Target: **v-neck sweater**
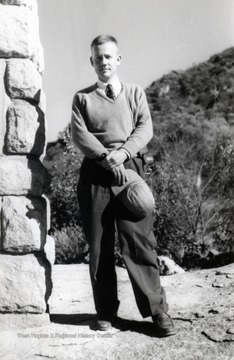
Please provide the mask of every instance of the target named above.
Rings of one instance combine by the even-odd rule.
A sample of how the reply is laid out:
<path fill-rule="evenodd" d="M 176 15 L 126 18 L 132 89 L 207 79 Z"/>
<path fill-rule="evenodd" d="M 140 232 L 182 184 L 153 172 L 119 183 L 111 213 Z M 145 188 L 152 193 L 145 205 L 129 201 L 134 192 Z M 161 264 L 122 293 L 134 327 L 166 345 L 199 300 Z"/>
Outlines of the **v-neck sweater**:
<path fill-rule="evenodd" d="M 85 156 L 91 159 L 99 159 L 103 153 L 116 149 L 123 148 L 127 150 L 131 157 L 135 156 L 138 152 L 144 148 L 152 137 L 153 133 L 151 116 L 144 91 L 140 86 L 136 85 L 122 83 L 122 90 L 115 100 L 108 98 L 95 84 L 87 88 L 76 93 L 73 100 L 71 125 L 73 142 L 83 152 Z"/>

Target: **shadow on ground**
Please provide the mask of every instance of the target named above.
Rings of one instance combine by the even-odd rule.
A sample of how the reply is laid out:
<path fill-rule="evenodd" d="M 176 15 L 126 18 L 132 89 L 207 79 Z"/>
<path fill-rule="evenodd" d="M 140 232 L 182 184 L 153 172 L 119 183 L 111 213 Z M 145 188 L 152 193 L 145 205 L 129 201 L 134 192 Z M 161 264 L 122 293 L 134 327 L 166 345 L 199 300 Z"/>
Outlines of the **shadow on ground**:
<path fill-rule="evenodd" d="M 121 332 L 130 331 L 144 335 L 152 337 L 162 337 L 156 333 L 155 327 L 153 323 L 148 321 L 140 321 L 124 319 L 120 317 L 117 317 L 114 324 L 114 328 L 121 331 Z M 85 314 L 52 314 L 50 317 L 50 321 L 53 323 L 67 325 L 88 326 L 90 330 L 96 330 L 96 322 L 97 318 L 96 314 L 89 314 L 83 313 Z"/>

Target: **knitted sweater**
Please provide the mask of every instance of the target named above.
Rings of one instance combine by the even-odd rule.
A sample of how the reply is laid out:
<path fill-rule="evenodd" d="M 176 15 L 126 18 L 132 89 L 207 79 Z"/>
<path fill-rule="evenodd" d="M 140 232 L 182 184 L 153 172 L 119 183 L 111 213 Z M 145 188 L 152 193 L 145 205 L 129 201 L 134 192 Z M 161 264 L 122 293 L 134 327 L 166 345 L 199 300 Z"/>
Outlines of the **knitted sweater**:
<path fill-rule="evenodd" d="M 99 159 L 102 154 L 110 150 L 122 148 L 126 149 L 132 157 L 145 147 L 153 135 L 151 117 L 145 94 L 142 88 L 136 85 L 122 84 L 122 90 L 115 100 L 110 99 L 102 92 L 97 87 L 97 83 L 87 88 L 76 93 L 73 100 L 71 126 L 73 143 L 83 152 L 85 156 L 91 159 Z"/>

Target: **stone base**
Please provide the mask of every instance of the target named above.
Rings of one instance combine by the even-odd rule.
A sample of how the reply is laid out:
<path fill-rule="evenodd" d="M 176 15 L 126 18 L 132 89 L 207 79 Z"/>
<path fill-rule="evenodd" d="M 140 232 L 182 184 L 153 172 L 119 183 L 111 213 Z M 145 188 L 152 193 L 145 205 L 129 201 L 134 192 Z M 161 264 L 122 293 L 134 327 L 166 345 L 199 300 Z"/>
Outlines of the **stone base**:
<path fill-rule="evenodd" d="M 0 331 L 6 331 L 12 329 L 20 329 L 36 327 L 48 325 L 50 324 L 50 319 L 49 314 L 46 313 L 42 314 L 17 314 L 11 313 L 13 314 L 0 314 Z"/>
<path fill-rule="evenodd" d="M 17 313 L 28 314 L 26 313 L 35 314 L 44 314 L 46 310 L 46 303 L 51 292 L 51 284 L 48 283 L 48 278 L 46 266 L 43 259 L 37 253 L 37 257 L 33 254 L 22 255 L 18 256 L 0 254 L 0 313 Z"/>

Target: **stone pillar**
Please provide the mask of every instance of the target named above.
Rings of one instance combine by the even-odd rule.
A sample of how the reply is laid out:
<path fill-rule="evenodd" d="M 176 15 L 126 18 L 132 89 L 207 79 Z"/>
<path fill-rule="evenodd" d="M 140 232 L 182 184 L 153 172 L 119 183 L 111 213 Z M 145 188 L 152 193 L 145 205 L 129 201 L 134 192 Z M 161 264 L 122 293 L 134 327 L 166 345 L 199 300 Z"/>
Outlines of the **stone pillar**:
<path fill-rule="evenodd" d="M 45 314 L 47 310 L 47 303 L 51 290 L 51 265 L 46 253 L 47 232 L 49 227 L 49 204 L 43 194 L 47 179 L 47 173 L 41 162 L 45 146 L 45 107 L 42 87 L 43 53 L 39 38 L 37 7 L 37 0 L 0 0 L 0 313 L 18 313 Z"/>

